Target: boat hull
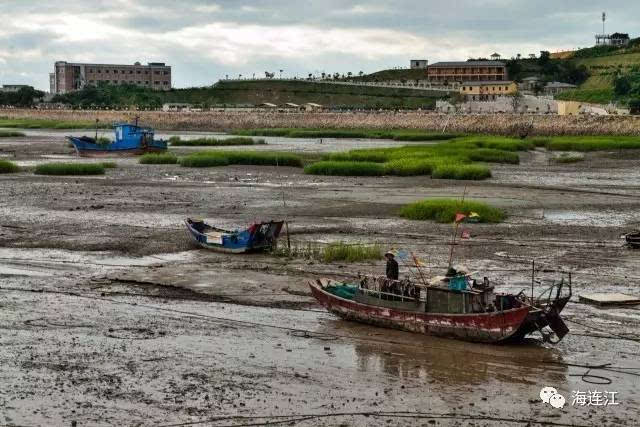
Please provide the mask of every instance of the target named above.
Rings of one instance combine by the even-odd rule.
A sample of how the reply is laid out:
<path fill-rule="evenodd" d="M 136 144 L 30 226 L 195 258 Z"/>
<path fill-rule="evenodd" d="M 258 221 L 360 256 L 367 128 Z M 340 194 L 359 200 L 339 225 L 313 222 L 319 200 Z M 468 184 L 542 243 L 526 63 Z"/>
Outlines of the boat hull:
<path fill-rule="evenodd" d="M 67 138 L 73 146 L 78 156 L 83 157 L 124 157 L 137 156 L 149 153 L 165 152 L 167 149 L 167 144 L 163 141 L 153 141 L 147 145 L 143 146 L 137 143 L 125 142 L 115 142 L 106 146 L 87 141 L 80 138 L 72 137 Z"/>
<path fill-rule="evenodd" d="M 214 243 L 210 242 L 208 237 L 194 228 L 193 224 L 187 218 L 185 224 L 190 237 L 201 247 L 218 252 L 240 254 L 238 253 L 256 252 L 271 249 L 274 245 L 282 226 L 281 222 L 271 223 L 276 225 L 276 229 L 273 241 L 260 242 L 255 240 L 253 233 L 247 230 L 237 233 L 228 232 L 227 236 L 221 239 L 223 243 Z M 234 238 L 226 238 L 233 234 Z"/>
<path fill-rule="evenodd" d="M 344 319 L 381 327 L 397 329 L 410 332 L 482 343 L 497 343 L 510 340 L 520 329 L 530 312 L 528 307 L 522 307 L 500 312 L 460 314 L 427 313 L 422 311 L 407 311 L 390 308 L 362 304 L 355 301 L 338 297 L 324 290 L 321 281 L 312 281 L 308 283 L 315 299 L 329 311 Z"/>

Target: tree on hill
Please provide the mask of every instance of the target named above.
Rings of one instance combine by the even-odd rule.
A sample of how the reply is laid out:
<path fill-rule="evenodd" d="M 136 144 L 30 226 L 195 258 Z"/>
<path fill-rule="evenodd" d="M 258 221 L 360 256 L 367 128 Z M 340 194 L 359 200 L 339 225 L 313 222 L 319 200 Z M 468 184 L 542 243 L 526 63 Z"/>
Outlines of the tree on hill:
<path fill-rule="evenodd" d="M 543 67 L 549 63 L 550 59 L 550 52 L 548 51 L 540 51 L 540 55 L 538 59 L 538 64 Z"/>

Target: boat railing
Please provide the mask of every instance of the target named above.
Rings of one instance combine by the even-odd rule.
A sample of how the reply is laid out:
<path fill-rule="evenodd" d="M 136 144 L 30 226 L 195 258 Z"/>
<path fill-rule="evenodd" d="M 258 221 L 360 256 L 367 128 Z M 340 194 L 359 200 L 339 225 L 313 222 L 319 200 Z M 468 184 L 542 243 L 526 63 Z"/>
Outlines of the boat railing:
<path fill-rule="evenodd" d="M 380 299 L 386 299 L 382 296 L 387 296 L 387 300 L 392 300 L 404 302 L 426 302 L 426 299 L 419 297 L 417 298 L 400 294 L 385 292 L 377 290 L 360 287 L 359 289 L 362 293 L 376 297 Z"/>

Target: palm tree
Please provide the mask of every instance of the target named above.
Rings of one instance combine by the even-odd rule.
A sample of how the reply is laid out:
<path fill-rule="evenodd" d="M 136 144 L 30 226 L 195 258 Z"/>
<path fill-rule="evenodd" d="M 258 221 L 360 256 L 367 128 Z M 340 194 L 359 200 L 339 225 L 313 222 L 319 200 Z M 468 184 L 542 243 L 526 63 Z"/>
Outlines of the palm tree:
<path fill-rule="evenodd" d="M 283 70 L 281 69 L 279 70 L 280 76 L 280 80 L 282 77 Z"/>
<path fill-rule="evenodd" d="M 347 75 L 350 79 L 352 75 L 352 72 L 348 72 Z"/>
<path fill-rule="evenodd" d="M 364 73 L 362 72 L 364 71 L 359 71 L 358 75 L 361 77 L 362 77 Z"/>

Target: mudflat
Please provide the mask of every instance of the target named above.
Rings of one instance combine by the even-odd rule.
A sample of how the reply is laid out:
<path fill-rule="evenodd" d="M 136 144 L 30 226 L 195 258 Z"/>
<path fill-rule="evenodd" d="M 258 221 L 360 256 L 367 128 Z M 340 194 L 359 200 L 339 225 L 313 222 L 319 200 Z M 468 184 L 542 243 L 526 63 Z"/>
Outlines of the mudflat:
<path fill-rule="evenodd" d="M 261 166 L 233 166 L 199 169 L 168 165 L 139 165 L 136 158 L 112 159 L 118 166 L 99 177 L 54 177 L 34 175 L 28 168 L 47 161 L 99 161 L 75 158 L 61 131 L 27 130 L 27 138 L 1 138 L 0 155 L 26 168 L 21 173 L 0 175 L 0 377 L 0 423 L 24 425 L 115 424 L 140 425 L 245 425 L 253 423 L 293 422 L 303 425 L 359 425 L 472 424 L 638 425 L 640 412 L 639 307 L 601 308 L 579 303 L 579 293 L 614 292 L 638 295 L 640 251 L 625 248 L 621 235 L 640 224 L 640 152 L 590 152 L 579 164 L 554 164 L 544 149 L 521 153 L 521 165 L 492 165 L 493 177 L 487 181 L 467 182 L 415 177 L 333 177 L 304 175 L 300 168 Z M 531 260 L 537 265 L 535 293 L 571 272 L 574 296 L 563 313 L 572 332 L 555 347 L 533 339 L 519 345 L 486 346 L 369 327 L 336 319 L 316 304 L 304 282 L 317 277 L 352 278 L 359 273 L 384 273 L 384 260 L 367 263 L 328 263 L 302 258 L 290 259 L 267 254 L 235 255 L 212 253 L 192 245 L 181 222 L 188 216 L 198 216 L 225 228 L 241 227 L 254 220 L 287 219 L 292 244 L 300 246 L 332 242 L 371 243 L 413 251 L 426 265 L 425 275 L 439 275 L 446 269 L 452 232 L 451 225 L 400 219 L 397 213 L 402 204 L 433 197 L 463 197 L 505 208 L 509 218 L 501 224 L 465 224 L 471 237 L 455 245 L 455 262 L 489 277 L 501 291 L 531 290 Z M 404 144 L 393 141 L 265 138 L 268 145 L 242 148 L 313 153 Z M 574 391 L 615 392 L 616 406 L 573 404 Z M 539 392 L 545 386 L 555 387 L 568 403 L 562 410 L 541 402 Z M 609 370 L 593 369 L 588 373 L 611 381 L 586 376 L 589 366 L 611 363 Z M 172 150 L 182 155 L 198 149 L 186 147 Z M 401 275 L 414 274 L 401 264 Z"/>

